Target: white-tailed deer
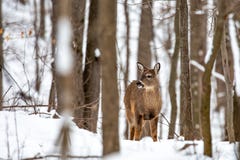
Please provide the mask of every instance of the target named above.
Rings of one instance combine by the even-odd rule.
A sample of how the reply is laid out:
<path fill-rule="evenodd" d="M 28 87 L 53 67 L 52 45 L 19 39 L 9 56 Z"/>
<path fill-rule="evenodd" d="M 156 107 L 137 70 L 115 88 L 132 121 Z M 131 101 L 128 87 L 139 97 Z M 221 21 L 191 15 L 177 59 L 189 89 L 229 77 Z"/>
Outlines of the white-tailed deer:
<path fill-rule="evenodd" d="M 140 140 L 141 135 L 143 126 L 144 126 L 145 120 L 149 120 L 150 122 L 151 135 L 153 140 L 157 142 L 157 131 L 158 117 L 161 109 L 162 101 L 161 103 L 160 87 L 159 82 L 158 75 L 160 68 L 160 63 L 157 63 L 154 67 L 154 69 L 150 69 L 146 67 L 142 64 L 138 62 L 137 61 L 137 65 L 139 72 L 140 70 L 140 79 L 134 81 L 127 87 L 126 92 L 124 97 L 124 101 L 126 110 L 126 116 L 128 121 L 130 133 L 130 140 Z"/>

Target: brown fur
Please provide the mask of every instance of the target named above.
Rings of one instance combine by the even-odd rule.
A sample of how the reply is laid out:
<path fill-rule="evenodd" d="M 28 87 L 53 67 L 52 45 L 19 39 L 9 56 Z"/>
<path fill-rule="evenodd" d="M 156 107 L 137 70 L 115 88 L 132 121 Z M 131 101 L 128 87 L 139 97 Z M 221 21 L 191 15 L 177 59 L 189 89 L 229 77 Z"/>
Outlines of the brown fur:
<path fill-rule="evenodd" d="M 162 104 L 161 100 L 159 80 L 157 75 L 160 68 L 160 64 L 158 62 L 155 66 L 154 69 L 149 69 L 144 66 L 140 63 L 138 63 L 138 70 L 139 68 L 141 74 L 140 77 L 140 81 L 135 80 L 127 87 L 126 92 L 124 97 L 124 101 L 126 110 L 126 116 L 128 121 L 130 133 L 130 140 L 140 140 L 141 135 L 142 133 L 142 129 L 145 122 L 145 120 L 150 120 L 150 123 L 151 135 L 154 141 L 157 141 L 157 128 L 158 118 L 161 108 L 161 104 Z M 139 82 L 143 83 L 143 87 L 138 87 Z M 151 78 L 147 77 L 151 75 Z"/>

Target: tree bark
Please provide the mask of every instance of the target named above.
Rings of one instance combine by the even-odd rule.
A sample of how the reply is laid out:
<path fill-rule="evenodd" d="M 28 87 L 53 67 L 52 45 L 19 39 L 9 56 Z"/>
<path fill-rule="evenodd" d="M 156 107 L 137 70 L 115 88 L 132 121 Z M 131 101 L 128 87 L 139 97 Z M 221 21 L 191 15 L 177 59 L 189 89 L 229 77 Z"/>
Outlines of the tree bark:
<path fill-rule="evenodd" d="M 2 69 L 3 71 L 3 33 L 2 18 L 2 0 L 0 0 L 0 32 L 1 30 L 0 35 L 0 95 L 1 99 L 0 104 L 0 111 L 2 110 L 3 100 L 3 76 Z"/>
<path fill-rule="evenodd" d="M 40 25 L 39 34 L 41 38 L 44 38 L 45 32 L 45 0 L 41 0 L 40 3 Z"/>
<path fill-rule="evenodd" d="M 218 54 L 220 48 L 222 37 L 224 22 L 224 9 L 223 0 L 221 0 L 218 7 L 219 13 L 217 17 L 216 28 L 213 39 L 213 44 L 212 53 L 208 62 L 206 63 L 205 68 L 205 72 L 204 72 L 202 81 L 203 87 L 201 99 L 201 105 L 202 103 L 201 110 L 201 124 L 202 134 L 204 142 L 204 155 L 212 156 L 212 147 L 211 136 L 210 117 L 210 107 L 211 87 L 211 81 L 210 81 L 213 65 Z"/>
<path fill-rule="evenodd" d="M 202 65 L 204 65 L 204 58 L 206 54 L 206 45 L 207 37 L 206 39 L 207 31 L 207 16 L 206 12 L 203 7 L 205 6 L 206 1 L 196 0 L 190 0 L 190 4 L 191 8 L 190 13 L 190 21 L 191 25 L 190 34 L 190 52 L 191 60 L 193 60 L 197 62 Z M 201 138 L 200 127 L 200 117 L 201 97 L 201 93 L 200 93 L 202 86 L 201 82 L 202 76 L 202 72 L 197 68 L 192 66 L 191 71 L 191 81 L 192 103 L 193 115 L 194 137 L 195 139 L 199 139 Z M 197 14 L 196 12 L 201 10 L 202 14 Z"/>
<path fill-rule="evenodd" d="M 240 141 L 240 124 L 239 126 L 240 118 L 240 97 L 237 95 L 235 87 L 234 88 L 234 100 L 233 105 L 234 103 L 234 108 L 233 115 L 234 113 L 233 117 L 234 115 L 233 119 L 234 117 L 233 122 L 234 120 L 233 124 L 234 123 L 235 139 L 236 141 Z"/>
<path fill-rule="evenodd" d="M 72 46 L 74 55 L 76 62 L 74 68 L 74 121 L 79 128 L 83 128 L 86 129 L 85 123 L 86 119 L 84 119 L 84 108 L 81 106 L 85 103 L 84 99 L 83 76 L 83 72 L 82 67 L 83 69 L 82 59 L 83 55 L 82 51 L 83 39 L 84 24 L 85 10 L 85 0 L 70 0 L 72 1 L 71 12 L 71 21 L 73 32 L 73 44 Z"/>
<path fill-rule="evenodd" d="M 187 0 L 180 0 L 180 43 L 181 63 L 181 97 L 180 101 L 182 116 L 181 127 L 183 127 L 183 134 L 186 140 L 193 140 L 193 134 L 192 136 L 193 128 L 192 105 L 191 102 L 191 96 L 190 75 L 189 57 L 188 46 L 188 11 Z"/>
<path fill-rule="evenodd" d="M 152 2 L 149 0 L 143 0 L 141 10 L 142 10 L 140 24 L 139 36 L 138 51 L 138 62 L 140 62 L 147 66 L 151 67 L 151 56 L 152 58 L 151 51 L 151 45 L 153 38 L 153 31 L 152 12 L 151 13 Z"/>
<path fill-rule="evenodd" d="M 73 56 L 74 56 L 71 50 L 71 44 L 72 40 L 71 38 L 71 34 L 67 35 L 65 36 L 67 37 L 60 37 L 63 36 L 62 32 L 62 26 L 60 25 L 65 25 L 69 27 L 69 31 L 65 30 L 65 32 L 71 32 L 70 12 L 71 2 L 64 0 L 58 0 L 59 6 L 59 13 L 57 30 L 58 40 L 57 42 L 58 52 L 55 56 L 55 58 L 58 63 L 56 63 L 56 71 L 59 86 L 61 86 L 61 91 L 60 89 L 59 93 L 61 97 L 61 104 L 65 113 L 70 115 L 71 116 L 72 111 L 74 107 L 73 105 L 74 97 L 73 72 L 74 60 L 75 60 Z M 57 143 L 61 143 L 61 159 L 66 160 L 64 159 L 68 159 L 67 155 L 69 151 L 69 131 L 70 129 L 66 119 L 62 126 L 61 130 L 59 134 Z M 69 63 L 69 61 L 64 61 L 69 58 L 70 61 L 71 58 L 72 62 L 72 63 L 67 65 L 62 68 L 60 62 L 59 64 L 60 58 L 63 62 L 64 63 Z M 63 48 L 68 50 L 69 52 L 64 54 L 63 49 Z M 69 57 L 65 59 L 61 59 L 62 58 L 64 58 L 61 56 L 67 57 Z"/>
<path fill-rule="evenodd" d="M 226 46 L 225 28 L 224 26 L 223 28 L 223 34 L 221 48 L 222 61 L 224 74 L 225 80 L 226 91 L 227 95 L 226 97 L 227 101 L 226 112 L 226 120 L 227 125 L 228 139 L 230 142 L 230 143 L 235 142 L 234 126 L 233 121 L 233 93 L 232 95 L 233 88 L 232 81 L 230 75 L 230 69 L 228 61 L 228 54 Z"/>
<path fill-rule="evenodd" d="M 90 7 L 89 19 L 88 30 L 88 36 L 87 41 L 86 54 L 85 69 L 83 74 L 84 88 L 85 100 L 85 104 L 90 104 L 85 108 L 84 109 L 84 116 L 85 122 L 84 124 L 85 128 L 93 132 L 96 132 L 97 126 L 99 102 L 100 84 L 100 60 L 99 56 L 95 54 L 96 49 L 98 48 L 97 39 L 97 28 L 98 24 L 97 22 L 98 4 L 98 0 L 91 0 Z"/>
<path fill-rule="evenodd" d="M 176 3 L 176 10 L 174 24 L 175 36 L 176 38 L 175 43 L 174 52 L 172 56 L 171 63 L 171 68 L 169 84 L 169 90 L 171 105 L 171 115 L 170 124 L 169 128 L 168 139 L 173 139 L 174 137 L 175 129 L 176 125 L 177 109 L 176 91 L 176 87 L 177 69 L 177 63 L 179 55 L 179 0 L 177 0 Z"/>
<path fill-rule="evenodd" d="M 117 61 L 115 44 L 116 38 L 116 10 L 117 4 L 116 0 L 102 0 L 99 4 L 99 26 L 98 24 L 99 30 L 99 41 L 100 49 L 102 56 L 102 102 L 103 120 L 102 124 L 103 132 L 103 154 L 104 156 L 113 152 L 119 151 L 119 145 L 118 124 L 119 104 L 119 100 L 117 84 L 117 66 L 116 61 Z"/>
<path fill-rule="evenodd" d="M 52 81 L 50 91 L 48 103 L 49 104 L 48 111 L 49 113 L 53 107 L 54 110 L 55 109 L 56 109 L 57 90 L 56 83 L 56 72 L 55 61 L 54 56 L 55 58 L 56 38 L 56 31 L 57 15 L 58 15 L 57 10 L 57 0 L 52 0 L 52 12 L 51 19 L 52 23 L 51 40 L 51 47 L 52 53 L 51 55 L 53 60 L 51 64 L 52 77 Z M 59 107 L 58 105 L 57 112 L 59 112 Z"/>
<path fill-rule="evenodd" d="M 127 4 L 128 0 L 125 0 L 124 3 L 124 11 L 126 22 L 126 38 L 125 42 L 126 46 L 126 65 L 124 75 L 124 87 L 126 88 L 128 84 L 129 74 L 129 65 L 130 49 L 130 31 L 129 14 L 128 6 Z M 128 138 L 129 127 L 127 121 L 127 119 L 125 122 L 126 126 L 125 135 L 124 135 L 127 140 Z"/>
<path fill-rule="evenodd" d="M 34 15 L 35 15 L 34 19 L 34 23 L 33 26 L 34 24 L 35 40 L 35 66 L 36 64 L 35 73 L 36 78 L 35 81 L 35 89 L 38 93 L 40 89 L 41 79 L 40 81 L 39 68 L 39 61 L 38 63 L 39 55 L 39 30 L 37 25 L 38 21 L 38 16 L 37 3 L 38 2 L 34 1 Z"/>

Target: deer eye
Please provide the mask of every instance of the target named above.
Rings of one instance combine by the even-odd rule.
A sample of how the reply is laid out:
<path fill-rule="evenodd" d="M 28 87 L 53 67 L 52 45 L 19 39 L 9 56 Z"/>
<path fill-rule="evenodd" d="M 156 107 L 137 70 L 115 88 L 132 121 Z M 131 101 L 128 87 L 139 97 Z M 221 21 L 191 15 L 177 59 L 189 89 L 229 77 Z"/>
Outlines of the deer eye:
<path fill-rule="evenodd" d="M 152 75 L 149 74 L 145 76 L 150 79 L 151 77 L 152 79 Z"/>

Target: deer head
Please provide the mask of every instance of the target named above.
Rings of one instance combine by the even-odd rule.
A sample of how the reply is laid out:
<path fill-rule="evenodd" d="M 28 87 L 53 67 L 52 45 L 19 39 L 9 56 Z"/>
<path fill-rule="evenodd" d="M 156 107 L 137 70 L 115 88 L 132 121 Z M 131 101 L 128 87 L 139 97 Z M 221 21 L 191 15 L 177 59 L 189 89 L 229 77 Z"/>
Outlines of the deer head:
<path fill-rule="evenodd" d="M 138 88 L 144 88 L 142 87 L 149 88 L 154 87 L 159 84 L 158 81 L 158 75 L 160 68 L 160 63 L 155 64 L 154 68 L 152 69 L 150 69 L 144 66 L 142 63 L 138 62 L 137 61 L 137 66 L 139 73 L 140 71 L 140 76 L 138 81 L 137 84 Z"/>

